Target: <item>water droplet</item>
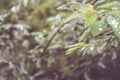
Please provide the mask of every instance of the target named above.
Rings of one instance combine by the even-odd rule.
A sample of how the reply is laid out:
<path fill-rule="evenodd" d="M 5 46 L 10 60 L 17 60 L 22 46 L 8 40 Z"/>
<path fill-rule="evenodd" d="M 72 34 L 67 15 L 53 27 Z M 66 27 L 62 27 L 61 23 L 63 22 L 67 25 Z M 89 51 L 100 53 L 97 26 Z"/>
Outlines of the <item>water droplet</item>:
<path fill-rule="evenodd" d="M 118 23 L 114 18 L 112 22 L 111 20 L 111 24 L 115 26 L 113 27 L 116 28 L 118 27 Z"/>
<path fill-rule="evenodd" d="M 91 51 L 94 50 L 94 46 L 91 46 L 90 49 Z"/>
<path fill-rule="evenodd" d="M 100 32 L 101 31 L 104 30 L 102 28 L 98 28 Z"/>

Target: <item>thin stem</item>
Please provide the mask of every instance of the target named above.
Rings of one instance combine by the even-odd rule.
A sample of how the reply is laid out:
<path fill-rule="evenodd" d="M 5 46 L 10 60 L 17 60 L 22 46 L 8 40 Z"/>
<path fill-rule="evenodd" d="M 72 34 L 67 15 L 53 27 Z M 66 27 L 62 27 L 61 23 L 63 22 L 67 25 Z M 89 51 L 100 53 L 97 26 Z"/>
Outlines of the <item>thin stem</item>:
<path fill-rule="evenodd" d="M 54 38 L 60 30 L 65 24 L 63 24 L 63 25 L 59 27 L 49 40 L 44 49 L 41 55 L 41 57 L 44 56 L 44 55 L 46 52 L 50 44 Z"/>

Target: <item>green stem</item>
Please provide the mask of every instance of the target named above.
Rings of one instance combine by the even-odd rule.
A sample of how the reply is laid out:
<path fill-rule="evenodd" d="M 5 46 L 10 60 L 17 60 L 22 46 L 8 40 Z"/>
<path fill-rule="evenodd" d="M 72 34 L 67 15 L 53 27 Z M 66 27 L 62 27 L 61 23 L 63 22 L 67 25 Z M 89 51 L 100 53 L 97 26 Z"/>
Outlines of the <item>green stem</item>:
<path fill-rule="evenodd" d="M 86 28 L 88 29 L 81 35 L 79 40 L 80 42 L 83 41 L 90 31 L 91 27 L 88 27 L 90 28 Z"/>

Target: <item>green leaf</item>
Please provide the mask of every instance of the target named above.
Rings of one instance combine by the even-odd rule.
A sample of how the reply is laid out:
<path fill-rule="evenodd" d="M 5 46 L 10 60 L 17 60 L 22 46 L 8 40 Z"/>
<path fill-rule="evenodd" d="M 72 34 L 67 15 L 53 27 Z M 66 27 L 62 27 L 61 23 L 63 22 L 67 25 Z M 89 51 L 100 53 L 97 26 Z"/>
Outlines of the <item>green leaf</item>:
<path fill-rule="evenodd" d="M 120 10 L 115 11 L 117 10 L 113 11 L 115 10 L 110 11 L 112 10 L 108 11 L 107 11 L 102 14 L 105 15 L 114 15 L 119 14 L 120 16 Z"/>
<path fill-rule="evenodd" d="M 79 3 L 81 4 L 75 4 L 70 6 L 71 9 L 80 9 L 78 8 L 85 10 L 87 10 L 87 5 L 83 4 Z"/>
<path fill-rule="evenodd" d="M 116 1 L 112 2 L 111 2 L 100 5 L 95 8 L 97 9 L 110 9 L 115 6 L 118 6 L 120 3 Z"/>
<path fill-rule="evenodd" d="M 61 10 L 66 10 L 75 11 L 73 10 L 77 9 L 87 10 L 87 5 L 86 4 L 76 3 L 68 3 L 66 4 L 61 6 L 56 9 Z"/>
<path fill-rule="evenodd" d="M 106 2 L 99 2 L 101 3 L 96 3 L 94 6 L 95 11 L 99 5 L 100 6 L 104 4 L 106 4 Z"/>
<path fill-rule="evenodd" d="M 97 14 L 94 14 L 92 15 L 86 20 L 84 25 L 85 25 L 86 28 L 90 26 L 97 20 L 98 16 Z"/>
<path fill-rule="evenodd" d="M 84 47 L 86 47 L 88 45 L 83 42 L 80 42 L 69 46 L 68 47 L 68 51 L 67 49 L 66 54 L 70 54 L 74 52 L 78 49 Z"/>
<path fill-rule="evenodd" d="M 87 45 L 83 42 L 81 42 L 68 46 L 68 48 L 77 47 L 83 46 Z"/>
<path fill-rule="evenodd" d="M 72 47 L 74 48 L 69 48 L 66 52 L 66 54 L 70 54 L 77 50 L 79 47 Z"/>
<path fill-rule="evenodd" d="M 64 21 L 61 22 L 66 23 L 67 23 L 67 22 L 72 20 L 75 19 L 80 18 L 80 13 L 75 13 L 73 14 L 68 17 L 62 20 Z"/>
<path fill-rule="evenodd" d="M 109 16 L 107 19 L 107 21 L 112 28 L 112 29 L 116 36 L 120 38 L 120 18 L 116 18 L 112 16 Z"/>
<path fill-rule="evenodd" d="M 91 17 L 94 13 L 93 11 L 87 11 L 85 12 L 80 14 L 80 17 L 86 21 L 87 19 Z"/>
<path fill-rule="evenodd" d="M 87 30 L 83 32 L 79 39 L 80 42 L 84 40 L 84 39 L 88 34 L 90 32 L 90 28 L 92 28 L 91 27 L 87 28 Z"/>
<path fill-rule="evenodd" d="M 95 36 L 97 36 L 104 31 L 105 22 L 103 21 L 97 21 L 92 25 L 91 26 L 91 30 L 90 30 L 92 35 Z"/>
<path fill-rule="evenodd" d="M 56 25 L 59 27 L 60 27 L 64 24 L 74 19 L 80 18 L 80 13 L 75 13 L 71 15 L 64 19 L 58 24 Z"/>

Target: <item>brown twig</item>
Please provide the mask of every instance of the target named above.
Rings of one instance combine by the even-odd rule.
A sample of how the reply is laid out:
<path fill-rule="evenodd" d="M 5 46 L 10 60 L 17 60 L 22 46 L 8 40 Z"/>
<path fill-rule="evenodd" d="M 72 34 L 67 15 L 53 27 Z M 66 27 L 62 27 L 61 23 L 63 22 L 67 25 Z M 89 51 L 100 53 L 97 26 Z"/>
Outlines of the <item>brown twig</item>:
<path fill-rule="evenodd" d="M 50 44 L 56 35 L 65 24 L 63 24 L 63 25 L 59 27 L 49 40 L 44 49 L 41 55 L 40 54 L 41 57 L 44 56 L 44 55 L 46 52 Z"/>
<path fill-rule="evenodd" d="M 90 2 L 92 3 L 90 4 L 94 5 L 98 0 L 94 0 Z"/>

